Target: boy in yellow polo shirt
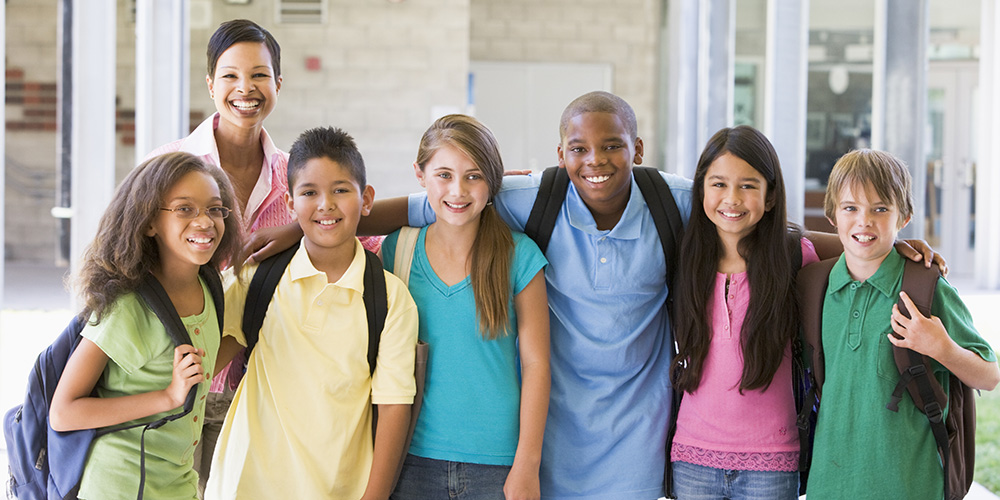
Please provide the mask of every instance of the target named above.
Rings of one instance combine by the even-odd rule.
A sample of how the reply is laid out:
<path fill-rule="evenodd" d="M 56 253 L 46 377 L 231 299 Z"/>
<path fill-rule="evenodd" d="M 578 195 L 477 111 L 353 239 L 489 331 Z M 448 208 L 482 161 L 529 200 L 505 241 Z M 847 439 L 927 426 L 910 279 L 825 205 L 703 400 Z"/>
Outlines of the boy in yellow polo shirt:
<path fill-rule="evenodd" d="M 415 391 L 414 354 L 418 326 L 417 309 L 405 287 L 394 275 L 385 272 L 388 312 L 382 332 L 374 374 L 370 375 L 367 357 L 368 341 L 366 311 L 362 296 L 366 254 L 355 236 L 359 217 L 369 214 L 375 191 L 366 184 L 364 162 L 352 138 L 340 129 L 320 128 L 305 131 L 292 146 L 289 159 L 287 204 L 302 228 L 305 237 L 277 285 L 247 367 L 247 373 L 236 392 L 217 444 L 205 499 L 258 499 L 290 498 L 387 499 L 401 457 Z M 246 342 L 240 326 L 249 283 L 257 266 L 246 266 L 241 280 L 227 280 L 225 334 L 245 346 Z M 378 404 L 378 432 L 373 444 L 371 403 Z"/>

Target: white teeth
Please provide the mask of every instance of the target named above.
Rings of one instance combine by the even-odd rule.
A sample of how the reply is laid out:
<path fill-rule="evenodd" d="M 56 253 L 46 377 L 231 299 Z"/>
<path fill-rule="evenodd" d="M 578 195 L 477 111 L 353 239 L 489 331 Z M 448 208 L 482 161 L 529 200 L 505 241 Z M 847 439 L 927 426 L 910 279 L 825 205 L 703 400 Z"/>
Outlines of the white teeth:
<path fill-rule="evenodd" d="M 188 240 L 194 243 L 201 244 L 207 244 L 211 242 L 213 240 L 210 238 L 189 238 Z"/>
<path fill-rule="evenodd" d="M 335 220 L 318 220 L 317 222 L 321 225 L 327 226 L 332 225 L 333 225 L 340 220 L 339 219 Z"/>
<path fill-rule="evenodd" d="M 233 106 L 239 109 L 244 110 L 248 110 L 256 108 L 260 105 L 260 101 L 232 101 Z"/>
<path fill-rule="evenodd" d="M 608 180 L 612 176 L 608 175 L 603 175 L 599 176 L 595 176 L 587 177 L 585 175 L 584 179 L 592 183 L 602 183 Z"/>
<path fill-rule="evenodd" d="M 743 214 L 739 212 L 720 212 L 726 217 L 733 218 L 737 218 L 741 216 Z"/>
<path fill-rule="evenodd" d="M 462 209 L 467 207 L 472 203 L 467 203 L 459 205 L 444 201 L 445 205 L 451 208 L 458 209 Z"/>
<path fill-rule="evenodd" d="M 855 239 L 862 243 L 874 240 L 875 238 L 874 236 L 864 235 L 854 235 Z"/>

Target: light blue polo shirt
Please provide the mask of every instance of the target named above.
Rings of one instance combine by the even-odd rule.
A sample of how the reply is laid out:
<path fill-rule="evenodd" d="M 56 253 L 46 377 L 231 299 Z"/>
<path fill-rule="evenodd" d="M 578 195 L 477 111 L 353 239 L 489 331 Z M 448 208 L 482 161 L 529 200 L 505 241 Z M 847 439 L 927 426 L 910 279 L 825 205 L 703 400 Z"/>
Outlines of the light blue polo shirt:
<path fill-rule="evenodd" d="M 656 499 L 662 495 L 667 423 L 671 408 L 669 372 L 672 339 L 665 304 L 667 292 L 663 251 L 648 208 L 633 178 L 629 201 L 619 223 L 611 230 L 598 230 L 592 215 L 571 183 L 546 253 L 549 263 L 545 270 L 550 313 L 552 389 L 540 471 L 542 497 L 547 499 L 602 500 Z M 502 218 L 516 231 L 523 231 L 542 176 L 506 176 L 495 203 Z M 663 173 L 686 225 L 691 209 L 691 180 Z M 435 219 L 423 193 L 409 196 L 409 225 L 424 227 Z"/>

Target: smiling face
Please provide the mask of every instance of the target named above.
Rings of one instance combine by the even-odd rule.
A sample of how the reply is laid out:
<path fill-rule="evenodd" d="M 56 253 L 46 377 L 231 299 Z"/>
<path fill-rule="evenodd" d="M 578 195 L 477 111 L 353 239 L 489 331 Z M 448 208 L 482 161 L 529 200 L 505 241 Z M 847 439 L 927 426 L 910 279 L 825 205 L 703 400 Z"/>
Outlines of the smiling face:
<path fill-rule="evenodd" d="M 251 42 L 240 42 L 232 45 L 219 56 L 214 74 L 206 77 L 210 93 L 221 116 L 220 126 L 226 125 L 241 128 L 258 128 L 274 108 L 281 83 L 281 77 L 273 72 L 270 53 L 263 43 Z"/>
<path fill-rule="evenodd" d="M 174 210 L 159 212 L 146 232 L 147 236 L 153 237 L 156 243 L 160 259 L 160 272 L 164 274 L 177 275 L 192 271 L 196 273 L 198 267 L 210 261 L 225 232 L 224 219 L 208 216 L 207 208 L 223 206 L 218 185 L 210 175 L 202 172 L 189 172 L 178 180 L 163 196 L 160 207 Z M 192 219 L 184 219 L 178 216 L 185 207 L 192 210 L 196 209 L 200 211 L 198 216 Z"/>
<path fill-rule="evenodd" d="M 437 222 L 455 226 L 463 226 L 469 224 L 478 227 L 480 215 L 490 198 L 489 187 L 480 168 L 464 153 L 450 144 L 445 144 L 437 150 L 421 170 L 418 164 L 414 163 L 415 173 L 420 184 L 427 189 L 428 200 L 437 217 Z"/>
<path fill-rule="evenodd" d="M 335 255 L 353 255 L 357 226 L 361 215 L 369 215 L 375 192 L 370 186 L 360 187 L 349 170 L 327 157 L 309 158 L 295 175 L 291 193 L 286 195 L 287 206 L 294 214 L 305 236 L 307 249 L 311 256 L 320 255 L 316 252 L 331 252 Z"/>
<path fill-rule="evenodd" d="M 891 204 L 881 200 L 874 190 L 846 183 L 841 190 L 831 224 L 836 226 L 838 235 L 844 247 L 844 252 L 848 271 L 854 279 L 862 281 L 873 275 L 881 263 L 893 248 L 898 231 L 908 223 L 909 219 L 901 219 L 898 208 Z"/>
<path fill-rule="evenodd" d="M 613 113 L 601 112 L 585 112 L 572 117 L 567 121 L 562 141 L 558 148 L 559 166 L 566 169 L 571 181 L 603 230 L 609 221 L 612 228 L 616 224 L 629 200 L 633 164 L 641 164 L 643 148 L 641 138 L 633 139 L 619 116 Z"/>
<path fill-rule="evenodd" d="M 721 240 L 735 249 L 740 239 L 752 232 L 765 213 L 772 208 L 773 202 L 769 200 L 767 182 L 764 176 L 743 159 L 727 152 L 714 160 L 709 167 L 704 178 L 704 192 L 703 207 L 707 216 L 715 226 Z"/>

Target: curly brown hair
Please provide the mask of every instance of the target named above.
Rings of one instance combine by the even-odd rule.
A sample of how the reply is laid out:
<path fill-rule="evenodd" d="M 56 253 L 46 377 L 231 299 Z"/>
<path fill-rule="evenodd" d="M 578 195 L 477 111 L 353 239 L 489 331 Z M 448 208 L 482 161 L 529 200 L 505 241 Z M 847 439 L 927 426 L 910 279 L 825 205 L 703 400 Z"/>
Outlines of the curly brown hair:
<path fill-rule="evenodd" d="M 111 201 L 101 218 L 97 235 L 86 250 L 76 282 L 84 301 L 82 317 L 86 318 L 92 315 L 94 324 L 98 323 L 116 300 L 123 295 L 135 291 L 143 277 L 157 267 L 160 262 L 157 243 L 145 233 L 161 210 L 163 194 L 189 172 L 201 172 L 209 175 L 217 182 L 224 207 L 235 207 L 235 195 L 229 180 L 221 169 L 208 165 L 190 153 L 174 152 L 151 158 L 132 170 L 117 188 Z M 241 263 L 239 259 L 243 238 L 238 215 L 224 219 L 224 234 L 209 264 L 218 271 L 231 262 L 238 273 Z"/>

